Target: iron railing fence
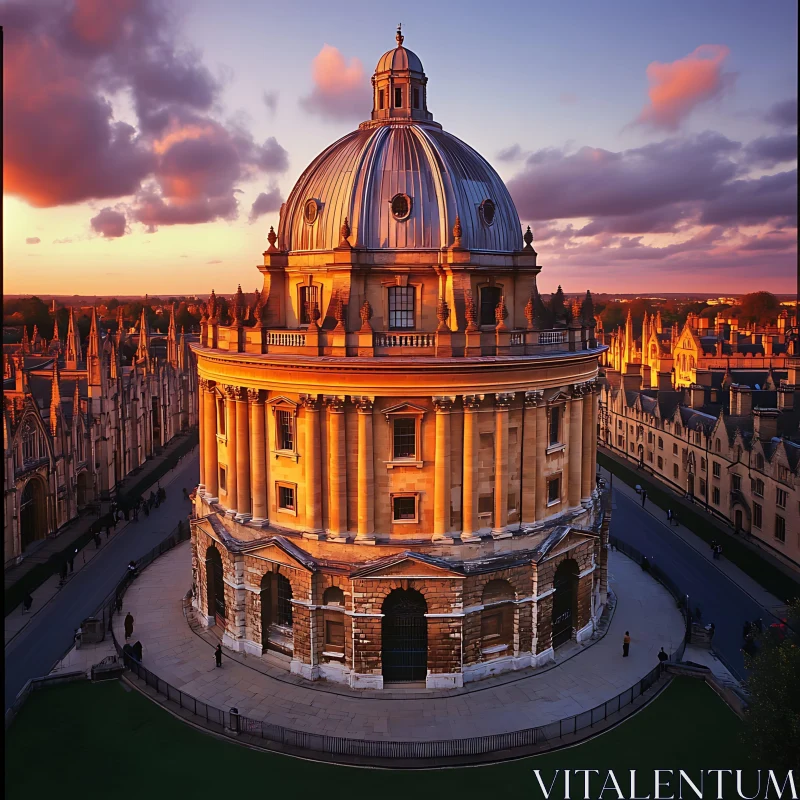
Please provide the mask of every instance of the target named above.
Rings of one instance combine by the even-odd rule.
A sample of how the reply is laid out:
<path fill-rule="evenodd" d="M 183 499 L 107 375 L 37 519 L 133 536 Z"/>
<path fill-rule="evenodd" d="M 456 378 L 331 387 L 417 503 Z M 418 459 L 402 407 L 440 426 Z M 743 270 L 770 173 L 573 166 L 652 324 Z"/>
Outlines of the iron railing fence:
<path fill-rule="evenodd" d="M 482 755 L 517 748 L 551 745 L 548 749 L 558 747 L 565 736 L 571 736 L 601 723 L 631 704 L 656 684 L 664 671 L 664 665 L 660 664 L 631 686 L 611 699 L 579 714 L 542 725 L 511 732 L 459 739 L 415 742 L 373 741 L 305 732 L 241 715 L 234 709 L 225 711 L 181 691 L 145 667 L 120 645 L 114 634 L 112 624 L 117 595 L 127 589 L 131 579 L 126 575 L 105 606 L 109 614 L 109 626 L 117 652 L 129 670 L 159 694 L 200 718 L 200 724 L 210 729 L 250 735 L 281 746 L 349 757 L 362 757 L 385 760 L 396 759 L 435 759 Z M 142 569 L 160 555 L 189 537 L 187 524 L 185 532 L 180 525 L 168 539 L 136 563 Z M 682 659 L 685 645 L 683 641 L 669 660 L 674 663 Z"/>

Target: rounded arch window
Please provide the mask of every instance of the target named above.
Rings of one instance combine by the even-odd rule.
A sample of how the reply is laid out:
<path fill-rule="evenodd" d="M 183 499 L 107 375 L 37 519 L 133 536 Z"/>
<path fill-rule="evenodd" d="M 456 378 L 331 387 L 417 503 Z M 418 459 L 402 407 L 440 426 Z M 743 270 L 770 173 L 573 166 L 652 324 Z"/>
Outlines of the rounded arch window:
<path fill-rule="evenodd" d="M 323 595 L 323 605 L 328 606 L 335 605 L 344 606 L 345 602 L 344 594 L 341 588 L 333 586 L 326 589 Z"/>
<path fill-rule="evenodd" d="M 319 209 L 319 205 L 316 199 L 313 198 L 306 201 L 304 208 L 304 219 L 307 224 L 312 224 L 317 220 Z"/>
<path fill-rule="evenodd" d="M 405 220 L 411 215 L 412 200 L 407 194 L 399 193 L 394 196 L 390 202 L 392 215 L 397 220 Z"/>
<path fill-rule="evenodd" d="M 491 226 L 495 220 L 496 212 L 496 207 L 494 202 L 490 199 L 485 199 L 480 206 L 480 210 L 481 216 L 486 225 Z"/>

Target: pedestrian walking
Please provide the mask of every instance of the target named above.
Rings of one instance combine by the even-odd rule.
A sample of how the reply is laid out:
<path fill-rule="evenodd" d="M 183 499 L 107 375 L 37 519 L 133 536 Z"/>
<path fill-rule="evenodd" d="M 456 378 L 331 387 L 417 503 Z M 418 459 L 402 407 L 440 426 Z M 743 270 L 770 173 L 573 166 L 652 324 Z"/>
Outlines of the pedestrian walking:
<path fill-rule="evenodd" d="M 144 512 L 146 517 L 149 517 L 150 511 L 150 506 L 147 504 L 145 504 L 144 508 Z"/>
<path fill-rule="evenodd" d="M 93 538 L 95 545 L 96 549 L 100 549 L 101 543 L 101 538 L 99 534 L 100 533 L 95 532 L 94 536 L 93 534 Z"/>
<path fill-rule="evenodd" d="M 123 603 L 123 599 L 121 594 L 118 594 L 115 599 L 115 606 L 116 610 L 118 613 L 122 611 Z"/>
<path fill-rule="evenodd" d="M 74 557 L 77 553 L 78 552 L 77 547 L 74 551 L 74 553 L 70 555 L 68 562 L 69 568 L 69 573 L 73 573 L 74 569 Z"/>
<path fill-rule="evenodd" d="M 626 631 L 623 641 L 623 657 L 629 657 L 629 651 L 631 639 L 629 632 L 630 631 Z"/>
<path fill-rule="evenodd" d="M 60 585 L 63 585 L 67 578 L 67 562 L 63 561 L 61 566 L 60 573 Z"/>
<path fill-rule="evenodd" d="M 658 654 L 658 659 L 661 664 L 662 664 L 668 660 L 669 660 L 669 655 L 667 654 L 662 646 L 659 653 Z"/>
<path fill-rule="evenodd" d="M 716 550 L 716 556 L 718 560 L 721 558 L 722 552 L 722 548 L 721 544 L 718 544 Z"/>
<path fill-rule="evenodd" d="M 643 490 L 641 494 L 641 501 L 642 508 L 644 508 L 647 497 L 647 491 Z"/>
<path fill-rule="evenodd" d="M 107 523 L 106 528 L 106 539 L 108 540 L 110 537 L 111 529 L 112 525 Z"/>
<path fill-rule="evenodd" d="M 129 611 L 126 616 L 124 621 L 124 625 L 125 639 L 127 640 L 133 635 L 134 619 L 132 615 Z"/>
<path fill-rule="evenodd" d="M 679 526 L 678 515 L 673 513 L 672 519 L 675 525 L 675 526 Z"/>
<path fill-rule="evenodd" d="M 22 613 L 27 613 L 29 612 L 33 602 L 33 599 L 29 592 L 26 592 L 25 596 L 23 600 L 22 609 Z"/>
<path fill-rule="evenodd" d="M 216 667 L 222 667 L 222 651 L 221 644 L 218 644 L 215 651 L 215 655 Z"/>
<path fill-rule="evenodd" d="M 673 514 L 671 508 L 667 510 L 667 519 L 670 525 L 672 524 Z"/>
<path fill-rule="evenodd" d="M 166 491 L 163 487 L 159 487 L 158 490 L 158 498 L 159 502 L 164 502 L 166 499 Z"/>
<path fill-rule="evenodd" d="M 138 641 L 132 646 L 132 650 L 135 657 L 141 664 L 142 661 L 142 655 L 143 647 L 140 641 Z"/>
<path fill-rule="evenodd" d="M 183 494 L 184 500 L 188 500 L 189 499 L 187 490 L 184 486 L 182 490 Z"/>

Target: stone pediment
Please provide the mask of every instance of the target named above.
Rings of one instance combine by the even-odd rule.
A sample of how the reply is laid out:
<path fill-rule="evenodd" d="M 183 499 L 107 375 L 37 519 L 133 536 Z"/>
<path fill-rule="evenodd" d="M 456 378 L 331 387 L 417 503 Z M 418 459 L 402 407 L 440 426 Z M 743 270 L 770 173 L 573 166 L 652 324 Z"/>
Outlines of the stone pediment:
<path fill-rule="evenodd" d="M 380 412 L 388 417 L 391 415 L 399 415 L 404 414 L 413 416 L 417 415 L 421 416 L 427 413 L 427 409 L 408 402 L 394 405 L 384 409 Z"/>
<path fill-rule="evenodd" d="M 276 537 L 258 547 L 247 550 L 247 555 L 261 558 L 290 567 L 303 569 L 311 572 L 316 571 L 317 564 L 313 558 L 281 537 Z"/>
<path fill-rule="evenodd" d="M 567 526 L 559 526 L 537 548 L 534 555 L 533 561 L 539 563 L 555 557 L 587 541 L 593 541 L 598 538 L 598 534 L 584 530 Z"/>
<path fill-rule="evenodd" d="M 350 578 L 367 578 L 371 579 L 384 578 L 416 578 L 421 577 L 462 579 L 464 575 L 446 562 L 417 554 L 409 553 L 403 553 L 366 564 L 352 573 Z"/>

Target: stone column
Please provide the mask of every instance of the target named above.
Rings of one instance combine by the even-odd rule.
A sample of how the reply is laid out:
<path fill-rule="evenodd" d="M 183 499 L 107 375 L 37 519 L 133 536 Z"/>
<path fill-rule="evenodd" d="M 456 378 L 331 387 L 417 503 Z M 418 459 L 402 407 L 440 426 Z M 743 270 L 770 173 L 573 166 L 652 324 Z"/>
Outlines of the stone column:
<path fill-rule="evenodd" d="M 259 390 L 249 389 L 248 393 L 250 417 L 250 435 L 251 439 L 250 456 L 250 476 L 252 499 L 252 523 L 262 524 L 268 521 L 265 425 L 265 405 L 263 396 Z"/>
<path fill-rule="evenodd" d="M 582 411 L 583 403 L 579 388 L 575 388 L 569 406 L 568 472 L 568 509 L 574 509 L 580 506 L 581 486 L 581 443 Z"/>
<path fill-rule="evenodd" d="M 226 488 L 227 496 L 226 500 L 227 512 L 232 515 L 236 515 L 236 507 L 238 496 L 237 468 L 236 403 L 237 386 L 226 385 L 224 389 L 226 394 L 225 409 L 226 417 L 226 427 L 225 431 L 227 440 L 226 453 L 227 466 L 226 473 Z"/>
<path fill-rule="evenodd" d="M 595 471 L 592 460 L 594 435 L 593 430 L 593 405 L 597 399 L 589 387 L 583 398 L 582 439 L 581 488 L 581 501 L 590 501 Z"/>
<path fill-rule="evenodd" d="M 542 402 L 536 408 L 536 428 L 537 432 L 536 447 L 535 502 L 535 518 L 537 522 L 543 520 L 547 515 L 547 492 L 545 472 L 546 464 L 546 452 L 549 442 L 549 435 L 546 403 Z"/>
<path fill-rule="evenodd" d="M 494 523 L 491 534 L 495 538 L 507 538 L 511 536 L 511 532 L 507 530 L 509 469 L 508 450 L 508 431 L 509 409 L 513 394 L 495 394 L 495 483 L 494 506 Z"/>
<path fill-rule="evenodd" d="M 434 476 L 434 524 L 433 537 L 434 541 L 446 539 L 450 531 L 450 497 L 451 491 L 450 472 L 450 413 L 453 401 L 448 397 L 433 397 L 435 412 L 435 453 Z"/>
<path fill-rule="evenodd" d="M 520 500 L 521 522 L 525 524 L 534 522 L 536 518 L 536 505 L 538 497 L 537 478 L 537 436 L 543 436 L 537 425 L 537 404 L 541 401 L 542 391 L 527 391 L 524 396 L 523 421 L 523 431 L 521 457 L 521 496 Z"/>
<path fill-rule="evenodd" d="M 478 493 L 476 487 L 478 468 L 479 443 L 478 438 L 478 412 L 482 397 L 478 395 L 463 396 L 464 422 L 463 466 L 462 499 L 463 506 L 462 515 L 462 542 L 481 541 L 476 532 L 479 527 L 478 512 Z"/>
<path fill-rule="evenodd" d="M 373 451 L 373 399 L 364 397 L 354 398 L 357 404 L 358 422 L 358 529 L 356 541 L 365 544 L 375 543 L 374 522 L 374 474 Z"/>
<path fill-rule="evenodd" d="M 592 476 L 591 480 L 594 487 L 597 470 L 597 457 L 598 435 L 597 431 L 599 411 L 599 393 L 593 387 L 592 396 L 592 417 L 591 440 L 592 445 L 591 452 L 591 470 Z"/>
<path fill-rule="evenodd" d="M 205 495 L 208 502 L 218 502 L 218 447 L 216 431 L 217 426 L 216 417 L 216 402 L 217 394 L 208 382 L 205 382 L 203 423 L 204 427 L 204 450 L 203 455 L 205 475 Z"/>
<path fill-rule="evenodd" d="M 250 453 L 249 414 L 247 389 L 239 387 L 236 392 L 236 461 L 237 489 L 236 504 L 238 521 L 245 522 L 251 518 Z"/>
<path fill-rule="evenodd" d="M 322 532 L 322 495 L 320 461 L 320 405 L 318 395 L 308 395 L 303 398 L 305 421 L 305 451 L 304 455 L 305 465 L 304 473 L 305 487 L 305 537 L 319 539 Z"/>
<path fill-rule="evenodd" d="M 198 435 L 199 465 L 199 488 L 201 493 L 204 492 L 206 483 L 205 476 L 205 425 L 204 421 L 205 417 L 205 389 L 207 382 L 205 379 L 200 379 L 198 390 L 198 410 L 199 414 Z M 117 480 L 121 480 L 121 475 L 116 475 Z"/>
<path fill-rule="evenodd" d="M 327 417 L 328 424 L 329 486 L 329 539 L 336 541 L 346 541 L 347 521 L 347 496 L 344 404 L 342 399 L 337 397 L 330 397 L 326 399 L 328 412 Z"/>

